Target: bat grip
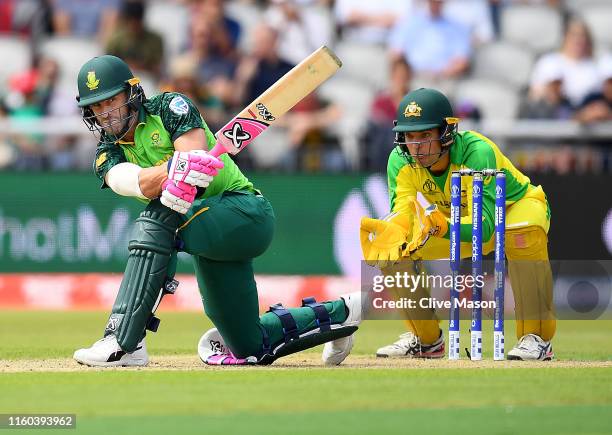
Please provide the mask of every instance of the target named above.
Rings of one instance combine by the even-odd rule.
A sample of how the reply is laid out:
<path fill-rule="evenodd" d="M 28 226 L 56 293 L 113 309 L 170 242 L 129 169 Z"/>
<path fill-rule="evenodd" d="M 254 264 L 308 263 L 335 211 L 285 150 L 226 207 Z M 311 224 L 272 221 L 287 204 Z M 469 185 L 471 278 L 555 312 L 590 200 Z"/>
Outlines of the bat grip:
<path fill-rule="evenodd" d="M 215 145 L 213 148 L 209 153 L 211 155 L 218 158 L 221 155 L 227 152 L 226 148 L 220 143 L 218 142 L 217 141 Z"/>

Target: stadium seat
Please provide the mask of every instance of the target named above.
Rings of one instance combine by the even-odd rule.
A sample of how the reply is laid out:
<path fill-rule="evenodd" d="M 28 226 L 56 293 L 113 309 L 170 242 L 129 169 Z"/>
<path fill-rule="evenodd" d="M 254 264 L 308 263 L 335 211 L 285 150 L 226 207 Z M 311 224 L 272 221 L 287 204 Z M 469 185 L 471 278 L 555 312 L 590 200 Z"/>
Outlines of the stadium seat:
<path fill-rule="evenodd" d="M 340 42 L 335 46 L 335 51 L 343 63 L 343 68 L 339 71 L 338 76 L 361 81 L 377 89 L 382 89 L 388 84 L 388 66 L 389 62 L 385 51 L 378 46 L 371 46 L 346 42 Z"/>
<path fill-rule="evenodd" d="M 41 54 L 57 61 L 60 67 L 60 72 L 59 87 L 76 95 L 77 91 L 77 75 L 82 65 L 91 58 L 102 54 L 102 49 L 94 40 L 71 37 L 53 37 L 42 42 L 39 48 Z"/>
<path fill-rule="evenodd" d="M 457 79 L 441 78 L 435 78 L 430 76 L 426 74 L 418 74 L 417 72 L 414 76 L 410 84 L 410 89 L 427 88 L 431 88 L 436 89 L 444 94 L 449 98 L 452 99 L 454 95 L 455 90 L 457 83 Z"/>
<path fill-rule="evenodd" d="M 481 47 L 476 51 L 472 71 L 472 77 L 482 79 L 498 79 L 506 82 L 518 90 L 527 85 L 534 62 L 534 56 L 532 52 L 520 46 L 506 42 L 496 42 Z"/>
<path fill-rule="evenodd" d="M 477 106 L 481 111 L 483 119 L 489 121 L 510 120 L 516 118 L 518 106 L 520 102 L 518 93 L 503 83 L 487 79 L 468 79 L 458 83 L 455 93 L 455 104 L 457 105 L 463 102 L 470 102 Z"/>
<path fill-rule="evenodd" d="M 504 7 L 501 17 L 501 36 L 503 41 L 519 44 L 529 47 L 537 53 L 541 53 L 559 48 L 562 40 L 562 16 L 560 11 L 543 5 L 512 5 Z"/>
<path fill-rule="evenodd" d="M 0 93 L 6 90 L 8 85 L 8 79 L 13 75 L 17 73 L 24 72 L 30 67 L 30 61 L 31 53 L 29 43 L 22 38 L 10 36 L 2 36 L 0 39 L 0 51 L 5 61 L 0 63 Z"/>
<path fill-rule="evenodd" d="M 568 12 L 572 14 L 579 14 L 587 8 L 594 6 L 605 6 L 610 5 L 610 0 L 564 0 L 564 5 Z"/>
<path fill-rule="evenodd" d="M 342 111 L 342 117 L 334 129 L 333 129 L 340 138 L 342 148 L 349 164 L 355 167 L 359 160 L 358 138 L 361 130 L 365 126 L 374 94 L 374 90 L 370 87 L 363 84 L 355 80 L 339 77 L 335 77 L 322 85 L 319 89 L 319 95 L 323 98 L 338 105 Z"/>
<path fill-rule="evenodd" d="M 170 59 L 179 53 L 184 47 L 188 39 L 189 25 L 189 13 L 186 7 L 174 2 L 155 0 L 148 3 L 146 8 L 145 23 L 150 29 L 160 34 L 164 39 L 165 58 Z"/>
<path fill-rule="evenodd" d="M 581 13 L 591 32 L 596 46 L 608 48 L 612 48 L 612 3 L 609 3 L 605 6 L 595 6 L 584 9 Z"/>
<path fill-rule="evenodd" d="M 254 4 L 234 0 L 227 2 L 225 6 L 226 14 L 231 18 L 237 21 L 241 26 L 241 33 L 240 40 L 238 44 L 240 49 L 246 52 L 250 52 L 251 44 L 251 32 L 258 23 L 262 21 L 262 10 Z"/>

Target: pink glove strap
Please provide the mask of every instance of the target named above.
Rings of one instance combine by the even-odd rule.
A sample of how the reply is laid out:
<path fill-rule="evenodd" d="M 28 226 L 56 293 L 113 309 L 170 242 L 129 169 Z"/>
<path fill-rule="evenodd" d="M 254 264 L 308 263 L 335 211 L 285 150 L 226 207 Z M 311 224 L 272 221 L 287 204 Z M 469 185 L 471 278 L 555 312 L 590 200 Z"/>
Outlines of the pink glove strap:
<path fill-rule="evenodd" d="M 203 151 L 197 151 L 185 152 L 175 151 L 168 169 L 168 178 L 178 181 L 184 181 L 191 171 L 193 171 L 211 176 L 215 176 L 218 174 L 218 170 L 224 168 L 224 163 L 220 160 L 202 150 Z"/>

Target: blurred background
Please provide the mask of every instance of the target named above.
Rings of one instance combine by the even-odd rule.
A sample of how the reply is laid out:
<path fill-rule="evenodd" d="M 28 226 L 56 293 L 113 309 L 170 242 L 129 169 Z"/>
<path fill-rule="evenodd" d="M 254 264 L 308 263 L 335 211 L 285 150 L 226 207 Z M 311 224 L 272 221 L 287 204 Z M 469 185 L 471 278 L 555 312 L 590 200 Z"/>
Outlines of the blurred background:
<path fill-rule="evenodd" d="M 75 273 L 121 273 L 127 253 L 125 242 L 129 228 L 142 205 L 100 190 L 91 169 L 96 141 L 83 124 L 76 103 L 76 75 L 83 62 L 96 55 L 109 52 L 125 59 L 142 81 L 147 96 L 166 91 L 182 92 L 195 101 L 214 132 L 292 67 L 320 45 L 329 45 L 345 63 L 339 73 L 301 103 L 236 159 L 239 165 L 274 204 L 278 220 L 277 234 L 270 251 L 256 261 L 256 270 L 267 276 L 307 276 L 344 277 L 359 277 L 358 221 L 362 215 L 380 216 L 387 213 L 386 161 L 393 144 L 391 129 L 397 103 L 407 91 L 421 86 L 436 87 L 451 97 L 462 129 L 475 129 L 495 140 L 517 166 L 547 191 L 553 212 L 549 251 L 552 259 L 609 259 L 612 252 L 612 3 L 608 0 L 231 0 L 0 0 L 0 305 L 24 303 L 30 292 L 47 293 L 53 282 L 58 290 L 70 285 L 70 298 L 90 300 L 89 288 L 116 290 L 116 286 L 75 280 Z M 47 276 L 31 285 L 32 273 L 66 273 L 52 282 Z M 180 271 L 190 272 L 190 263 L 183 258 Z M 310 278 L 309 286 L 324 285 Z M 24 290 L 16 297 L 14 287 Z"/>

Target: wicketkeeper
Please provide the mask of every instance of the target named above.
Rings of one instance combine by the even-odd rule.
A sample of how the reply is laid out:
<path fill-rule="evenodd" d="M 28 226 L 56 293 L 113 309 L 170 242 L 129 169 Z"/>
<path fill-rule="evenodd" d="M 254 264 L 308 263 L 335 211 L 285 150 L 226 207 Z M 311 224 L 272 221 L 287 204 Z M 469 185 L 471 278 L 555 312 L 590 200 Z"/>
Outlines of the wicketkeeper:
<path fill-rule="evenodd" d="M 110 187 L 116 194 L 138 198 L 147 204 L 135 223 L 134 231 L 127 244 L 129 254 L 124 276 L 102 338 L 89 348 L 77 350 L 73 357 L 80 363 L 95 366 L 145 366 L 149 360 L 145 343 L 146 330 L 156 331 L 160 321 L 153 315 L 163 296 L 176 290 L 178 283 L 174 278 L 177 252 L 181 250 L 192 255 L 196 275 L 206 313 L 216 327 L 204 334 L 199 344 L 199 355 L 205 363 L 219 365 L 268 364 L 280 357 L 324 343 L 323 361 L 327 364 L 339 364 L 351 351 L 354 332 L 362 319 L 359 292 L 330 302 L 318 303 L 312 298 L 305 299 L 301 308 L 285 308 L 278 304 L 260 317 L 256 284 L 251 260 L 264 253 L 272 240 L 275 217 L 270 203 L 241 172 L 226 154 L 217 159 L 206 152 L 215 144 L 215 139 L 196 107 L 186 96 L 176 93 L 165 93 L 146 99 L 139 82 L 125 62 L 115 56 L 105 55 L 88 60 L 78 74 L 78 103 L 87 126 L 99 139 L 94 168 L 104 188 Z"/>
<path fill-rule="evenodd" d="M 547 235 L 550 224 L 550 209 L 542 187 L 532 185 L 528 177 L 521 173 L 490 139 L 474 131 L 458 131 L 458 119 L 454 117 L 450 102 L 443 94 L 433 89 L 420 88 L 407 94 L 400 103 L 394 128 L 396 147 L 390 154 L 388 162 L 388 183 L 391 213 L 383 219 L 362 218 L 361 227 L 361 241 L 364 257 L 369 263 L 380 266 L 386 275 L 408 268 L 409 273 L 419 273 L 420 260 L 448 259 L 449 255 L 450 173 L 465 167 L 474 170 L 495 169 L 504 171 L 507 180 L 506 249 L 509 275 L 515 302 L 517 344 L 508 354 L 509 359 L 532 360 L 550 360 L 554 356 L 551 343 L 556 327 L 552 304 L 552 275 L 548 258 Z M 405 311 L 406 332 L 395 343 L 378 349 L 377 357 L 440 358 L 445 354 L 444 337 L 434 310 L 416 308 Z M 483 217 L 482 228 L 483 254 L 494 251 L 495 180 L 489 177 L 485 179 L 482 210 Z M 461 201 L 462 207 L 460 236 L 462 258 L 471 257 L 472 177 L 462 177 Z M 428 297 L 429 290 L 423 287 L 400 296 L 417 300 Z M 425 210 L 417 200 L 418 191 L 432 205 Z"/>

